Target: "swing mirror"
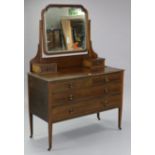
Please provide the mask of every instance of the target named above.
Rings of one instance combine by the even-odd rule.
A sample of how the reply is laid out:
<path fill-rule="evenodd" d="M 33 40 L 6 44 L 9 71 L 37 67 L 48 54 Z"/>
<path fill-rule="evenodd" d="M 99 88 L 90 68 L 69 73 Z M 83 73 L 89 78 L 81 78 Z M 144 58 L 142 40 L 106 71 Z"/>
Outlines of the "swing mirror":
<path fill-rule="evenodd" d="M 56 54 L 69 53 L 82 53 L 87 51 L 87 22 L 88 18 L 87 16 L 87 12 L 82 6 L 74 5 L 50 5 L 45 8 L 42 13 L 43 23 L 43 43 L 44 53 L 48 55 Z"/>

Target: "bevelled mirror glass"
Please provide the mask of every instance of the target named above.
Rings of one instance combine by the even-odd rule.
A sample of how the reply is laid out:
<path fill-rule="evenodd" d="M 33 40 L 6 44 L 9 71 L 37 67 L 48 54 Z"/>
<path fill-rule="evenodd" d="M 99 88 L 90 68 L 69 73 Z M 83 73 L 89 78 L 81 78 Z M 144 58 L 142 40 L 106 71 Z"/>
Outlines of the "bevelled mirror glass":
<path fill-rule="evenodd" d="M 87 48 L 86 46 L 87 34 L 87 17 L 86 12 L 84 8 L 80 6 L 49 6 L 44 10 L 43 15 L 43 20 L 44 48 L 45 54 L 73 53 L 80 52 L 85 52 Z"/>

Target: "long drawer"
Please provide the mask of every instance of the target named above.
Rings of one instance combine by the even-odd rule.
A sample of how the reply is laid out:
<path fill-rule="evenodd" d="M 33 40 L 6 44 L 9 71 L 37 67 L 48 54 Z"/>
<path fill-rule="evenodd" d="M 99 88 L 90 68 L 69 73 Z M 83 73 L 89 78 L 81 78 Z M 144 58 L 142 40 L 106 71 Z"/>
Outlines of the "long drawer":
<path fill-rule="evenodd" d="M 105 110 L 112 108 L 114 108 L 118 107 L 121 103 L 121 95 L 115 95 L 113 96 L 112 96 L 104 98 L 103 97 L 96 99 L 92 100 L 82 101 L 80 103 L 76 104 L 69 104 L 64 106 L 60 106 L 53 108 L 52 107 L 51 119 L 55 122 L 67 119 L 73 118 L 79 116 L 80 116 L 97 112 Z"/>
<path fill-rule="evenodd" d="M 77 102 L 85 99 L 94 98 L 116 94 L 120 94 L 121 93 L 121 89 L 122 85 L 121 83 L 118 83 L 114 84 L 110 84 L 97 86 L 93 87 L 80 89 L 75 89 L 70 91 L 62 92 L 64 93 L 60 92 L 53 92 L 51 96 L 52 96 L 52 103 L 51 103 L 53 106 L 68 103 L 70 102 L 71 103 Z"/>
<path fill-rule="evenodd" d="M 117 82 L 121 81 L 122 74 L 121 72 L 117 72 L 117 73 L 102 75 L 90 77 L 84 78 L 73 80 L 67 80 L 59 82 L 51 83 L 50 87 L 51 87 L 52 92 L 63 92 L 72 90 L 76 89 L 87 88 L 95 86 L 98 86 L 110 83 Z"/>

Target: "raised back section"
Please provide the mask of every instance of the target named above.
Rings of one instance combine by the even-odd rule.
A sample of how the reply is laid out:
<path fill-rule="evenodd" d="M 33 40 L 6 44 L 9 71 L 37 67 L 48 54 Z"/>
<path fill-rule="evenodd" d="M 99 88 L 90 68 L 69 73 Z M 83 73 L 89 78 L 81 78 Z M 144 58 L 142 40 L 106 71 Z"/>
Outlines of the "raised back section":
<path fill-rule="evenodd" d="M 80 67 L 94 68 L 97 64 L 97 68 L 103 68 L 105 59 L 99 59 L 97 55 L 92 48 L 91 39 L 91 35 L 90 30 L 91 32 L 90 24 L 90 20 L 87 20 L 87 37 L 87 48 L 88 52 L 87 54 L 79 55 L 66 56 L 52 57 L 54 56 L 46 58 L 42 56 L 43 54 L 43 23 L 43 19 L 40 20 L 39 33 L 39 39 L 38 50 L 36 55 L 30 62 L 30 71 L 36 73 L 44 73 L 48 72 L 53 73 L 60 71 L 64 69 L 71 68 L 82 68 Z"/>

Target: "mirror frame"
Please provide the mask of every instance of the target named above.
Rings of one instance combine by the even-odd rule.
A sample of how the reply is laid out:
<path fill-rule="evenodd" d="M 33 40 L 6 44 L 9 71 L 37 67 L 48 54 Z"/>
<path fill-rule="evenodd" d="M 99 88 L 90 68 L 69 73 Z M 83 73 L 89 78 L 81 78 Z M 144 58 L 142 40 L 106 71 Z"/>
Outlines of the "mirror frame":
<path fill-rule="evenodd" d="M 68 4 L 70 5 L 66 4 L 65 5 L 59 4 L 51 4 L 47 6 L 42 10 L 41 14 L 42 22 L 42 29 L 43 45 L 43 51 L 45 55 L 50 55 L 48 56 L 52 55 L 67 54 L 79 53 L 80 56 L 80 52 L 82 55 L 85 51 L 87 55 L 88 54 L 89 44 L 89 39 L 88 28 L 89 30 L 88 23 L 89 25 L 88 20 L 89 22 L 88 15 L 88 11 L 81 5 L 72 5 Z M 70 50 L 63 52 L 59 52 L 49 53 L 46 48 L 46 38 L 45 40 L 46 35 L 45 32 L 46 34 L 45 29 L 45 20 L 44 15 L 49 8 L 53 8 L 54 7 L 60 8 L 67 7 L 80 8 L 85 12 L 86 26 L 86 48 L 84 50 L 76 51 L 77 50 L 71 51 Z"/>

